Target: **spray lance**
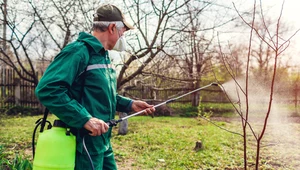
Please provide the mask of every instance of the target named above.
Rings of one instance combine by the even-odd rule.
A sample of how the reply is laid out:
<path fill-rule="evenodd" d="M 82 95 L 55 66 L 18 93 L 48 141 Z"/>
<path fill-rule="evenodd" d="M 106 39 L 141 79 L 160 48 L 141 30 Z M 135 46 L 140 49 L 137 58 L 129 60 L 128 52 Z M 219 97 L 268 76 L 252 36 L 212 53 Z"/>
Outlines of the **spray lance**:
<path fill-rule="evenodd" d="M 188 95 L 201 90 L 207 88 L 211 86 L 219 86 L 219 84 L 214 82 L 210 84 L 194 90 L 179 96 L 174 98 L 172 98 L 154 106 L 152 107 L 156 108 L 163 105 L 174 101 Z M 132 117 L 140 114 L 144 112 L 146 109 L 140 111 L 125 117 L 121 118 L 117 120 L 114 120 L 114 119 L 107 122 L 106 122 L 110 127 L 117 126 L 117 124 Z M 93 170 L 94 170 L 94 167 L 93 162 L 89 153 L 86 146 L 85 141 L 85 134 L 83 137 L 83 146 L 86 153 L 90 162 L 91 168 Z"/>
<path fill-rule="evenodd" d="M 163 105 L 174 101 L 188 95 L 201 90 L 207 88 L 211 86 L 219 86 L 219 84 L 214 82 L 210 84 L 194 90 L 177 97 L 167 100 L 161 103 L 154 106 L 152 107 L 156 108 Z M 122 121 L 132 117 L 140 114 L 144 112 L 145 110 L 145 109 L 140 111 L 125 117 L 121 118 L 117 120 L 114 120 L 114 119 L 107 122 L 107 124 L 111 127 L 115 126 Z"/>

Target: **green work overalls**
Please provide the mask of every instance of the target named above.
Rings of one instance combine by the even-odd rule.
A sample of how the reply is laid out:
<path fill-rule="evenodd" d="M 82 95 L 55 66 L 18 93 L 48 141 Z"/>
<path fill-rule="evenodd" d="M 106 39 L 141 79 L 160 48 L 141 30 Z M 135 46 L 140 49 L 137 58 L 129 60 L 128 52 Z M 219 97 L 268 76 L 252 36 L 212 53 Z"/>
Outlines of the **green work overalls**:
<path fill-rule="evenodd" d="M 37 86 L 36 90 L 36 94 L 41 103 L 45 106 L 62 121 L 72 128 L 72 132 L 76 135 L 76 145 L 77 151 L 76 160 L 76 169 L 84 170 L 85 169 L 91 169 L 87 156 L 83 148 L 82 141 L 83 135 L 78 133 L 83 127 L 86 122 L 92 117 L 98 118 L 106 122 L 115 118 L 115 111 L 127 112 L 131 110 L 130 106 L 131 100 L 127 98 L 118 95 L 116 85 L 116 72 L 108 56 L 108 51 L 105 50 L 100 42 L 94 36 L 82 32 L 76 41 L 68 45 L 59 53 L 48 67 Z M 93 137 L 85 134 L 85 142 L 89 153 L 93 159 L 94 163 L 95 169 L 116 169 L 116 166 L 110 142 L 111 132 L 111 127 L 108 132 L 99 136 Z"/>

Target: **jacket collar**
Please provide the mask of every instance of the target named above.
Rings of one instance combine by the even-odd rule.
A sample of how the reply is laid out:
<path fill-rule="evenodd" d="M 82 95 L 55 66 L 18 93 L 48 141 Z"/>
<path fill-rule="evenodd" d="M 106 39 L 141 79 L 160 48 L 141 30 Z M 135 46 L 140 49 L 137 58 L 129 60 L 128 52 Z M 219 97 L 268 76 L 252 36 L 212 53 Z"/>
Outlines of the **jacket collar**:
<path fill-rule="evenodd" d="M 90 34 L 84 32 L 80 32 L 79 35 L 78 39 L 76 40 L 81 41 L 82 41 L 86 43 L 91 47 L 93 48 L 93 49 L 96 53 L 100 53 L 103 49 L 104 52 L 105 50 L 103 46 L 99 40 L 97 38 Z"/>

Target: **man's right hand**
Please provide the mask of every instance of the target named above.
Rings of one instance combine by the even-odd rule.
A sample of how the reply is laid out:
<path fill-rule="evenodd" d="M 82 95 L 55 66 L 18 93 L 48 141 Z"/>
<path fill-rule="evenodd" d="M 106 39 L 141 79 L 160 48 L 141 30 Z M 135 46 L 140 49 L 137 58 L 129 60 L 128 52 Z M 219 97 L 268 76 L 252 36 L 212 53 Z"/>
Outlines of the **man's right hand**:
<path fill-rule="evenodd" d="M 108 131 L 109 127 L 105 122 L 99 119 L 95 118 L 91 118 L 90 120 L 85 123 L 84 128 L 88 130 L 89 131 L 91 132 L 89 134 L 92 136 L 100 136 L 102 134 L 106 133 Z"/>

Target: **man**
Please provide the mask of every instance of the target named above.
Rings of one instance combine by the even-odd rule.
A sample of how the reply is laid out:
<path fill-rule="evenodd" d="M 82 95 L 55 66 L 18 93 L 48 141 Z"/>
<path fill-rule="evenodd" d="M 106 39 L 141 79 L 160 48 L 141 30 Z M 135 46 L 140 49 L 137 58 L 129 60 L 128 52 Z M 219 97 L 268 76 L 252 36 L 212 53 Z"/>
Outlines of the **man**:
<path fill-rule="evenodd" d="M 145 113 L 149 114 L 155 111 L 154 107 L 142 101 L 135 101 L 118 95 L 116 87 L 116 74 L 110 61 L 108 51 L 113 49 L 121 51 L 124 50 L 124 32 L 134 28 L 126 22 L 121 11 L 116 6 L 110 5 L 104 5 L 99 7 L 94 15 L 93 31 L 92 35 L 85 33 L 80 33 L 78 39 L 74 42 L 68 45 L 55 57 L 54 61 L 50 64 L 39 83 L 36 89 L 36 94 L 41 103 L 45 106 L 62 121 L 72 128 L 72 132 L 76 135 L 76 161 L 75 169 L 79 170 L 92 169 L 89 158 L 83 147 L 83 143 L 82 136 L 79 132 L 85 129 L 90 132 L 89 135 L 85 135 L 85 142 L 88 152 L 91 157 L 95 169 L 117 169 L 110 141 L 111 133 L 111 128 L 105 123 L 114 118 L 116 111 L 126 112 L 133 111 L 137 112 L 145 109 Z"/>

